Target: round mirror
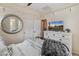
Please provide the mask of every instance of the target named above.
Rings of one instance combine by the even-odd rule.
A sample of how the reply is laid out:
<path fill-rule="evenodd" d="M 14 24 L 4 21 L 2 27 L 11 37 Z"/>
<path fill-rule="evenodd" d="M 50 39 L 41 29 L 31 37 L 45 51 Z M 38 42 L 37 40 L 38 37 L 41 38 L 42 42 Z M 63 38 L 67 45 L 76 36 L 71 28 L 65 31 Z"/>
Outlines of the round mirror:
<path fill-rule="evenodd" d="M 15 15 L 7 15 L 2 19 L 1 23 L 1 27 L 3 31 L 10 34 L 14 34 L 20 31 L 21 31 L 22 27 L 23 27 L 23 23 L 20 17 L 19 17 Z"/>

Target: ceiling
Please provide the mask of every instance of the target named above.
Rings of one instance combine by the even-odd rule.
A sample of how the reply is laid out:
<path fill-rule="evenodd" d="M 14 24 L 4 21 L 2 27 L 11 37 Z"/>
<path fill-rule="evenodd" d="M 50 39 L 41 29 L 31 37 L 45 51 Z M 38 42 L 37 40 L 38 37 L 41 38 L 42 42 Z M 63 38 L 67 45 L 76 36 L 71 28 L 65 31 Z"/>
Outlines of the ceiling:
<path fill-rule="evenodd" d="M 44 13 L 52 11 L 56 11 L 64 8 L 70 7 L 78 4 L 76 3 L 33 3 L 29 6 L 27 6 L 27 3 L 23 3 L 25 4 L 17 4 L 15 5 L 26 7 L 28 7 L 38 12 Z"/>
<path fill-rule="evenodd" d="M 17 6 L 16 7 L 20 8 L 20 11 L 22 7 L 24 9 L 29 8 L 37 12 L 42 13 L 47 13 L 52 11 L 56 11 L 64 8 L 70 7 L 76 5 L 78 5 L 78 3 L 33 3 L 29 6 L 26 5 L 29 3 L 15 3 L 13 4 L 14 3 L 10 4 L 12 3 L 9 4 L 7 4 L 3 3 L 7 6 L 11 6 L 12 4 L 12 7 L 15 6 L 13 7 Z M 17 8 L 15 8 L 15 9 L 16 9 Z"/>

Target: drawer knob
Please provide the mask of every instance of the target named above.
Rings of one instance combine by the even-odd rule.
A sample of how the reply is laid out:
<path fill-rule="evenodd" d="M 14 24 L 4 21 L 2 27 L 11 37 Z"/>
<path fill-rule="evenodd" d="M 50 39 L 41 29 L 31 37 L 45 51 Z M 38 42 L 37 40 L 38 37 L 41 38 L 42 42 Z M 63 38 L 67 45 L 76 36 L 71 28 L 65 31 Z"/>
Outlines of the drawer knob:
<path fill-rule="evenodd" d="M 66 36 L 61 36 L 64 37 Z"/>
<path fill-rule="evenodd" d="M 61 41 L 62 41 L 62 39 L 58 39 Z"/>

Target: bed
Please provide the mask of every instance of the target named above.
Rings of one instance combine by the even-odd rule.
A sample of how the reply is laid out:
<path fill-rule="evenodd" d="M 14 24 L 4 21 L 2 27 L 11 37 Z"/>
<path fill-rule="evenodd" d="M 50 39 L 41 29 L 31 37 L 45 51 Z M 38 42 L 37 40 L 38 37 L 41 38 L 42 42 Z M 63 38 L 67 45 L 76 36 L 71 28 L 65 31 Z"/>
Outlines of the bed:
<path fill-rule="evenodd" d="M 27 40 L 25 40 L 24 42 L 18 44 L 11 44 L 12 45 L 6 46 L 4 45 L 4 47 L 2 46 L 1 48 L 3 49 L 0 49 L 0 56 L 41 56 L 41 48 L 42 48 L 42 45 L 44 40 L 36 39 L 36 40 L 33 40 L 33 39 L 27 39 Z M 2 43 L 2 44 L 4 44 Z M 3 48 L 2 47 L 3 47 Z"/>

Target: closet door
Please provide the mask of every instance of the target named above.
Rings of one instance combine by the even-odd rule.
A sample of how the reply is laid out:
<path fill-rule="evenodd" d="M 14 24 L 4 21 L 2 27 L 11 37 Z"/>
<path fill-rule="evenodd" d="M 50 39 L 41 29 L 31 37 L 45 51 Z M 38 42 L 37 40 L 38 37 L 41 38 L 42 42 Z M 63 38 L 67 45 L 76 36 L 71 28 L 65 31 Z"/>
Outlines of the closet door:
<path fill-rule="evenodd" d="M 24 33 L 25 39 L 31 39 L 33 36 L 33 19 L 29 19 L 25 21 L 24 28 Z"/>

